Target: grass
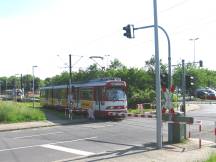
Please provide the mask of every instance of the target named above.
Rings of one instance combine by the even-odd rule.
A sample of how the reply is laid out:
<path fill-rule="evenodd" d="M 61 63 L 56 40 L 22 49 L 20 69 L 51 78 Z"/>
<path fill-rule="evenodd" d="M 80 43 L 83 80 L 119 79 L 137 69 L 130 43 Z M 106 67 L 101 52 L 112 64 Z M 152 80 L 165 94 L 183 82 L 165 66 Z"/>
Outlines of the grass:
<path fill-rule="evenodd" d="M 34 121 L 45 120 L 46 118 L 44 113 L 40 110 L 32 107 L 32 103 L 21 103 L 10 101 L 0 101 L 0 123 L 12 123 L 30 121 Z M 36 107 L 40 106 L 38 104 L 40 103 L 35 103 L 35 107 Z"/>
<path fill-rule="evenodd" d="M 211 154 L 210 157 L 204 162 L 215 162 L 216 160 L 216 154 Z"/>
<path fill-rule="evenodd" d="M 186 144 L 188 143 L 188 139 L 183 139 L 179 141 L 181 142 L 179 143 Z"/>

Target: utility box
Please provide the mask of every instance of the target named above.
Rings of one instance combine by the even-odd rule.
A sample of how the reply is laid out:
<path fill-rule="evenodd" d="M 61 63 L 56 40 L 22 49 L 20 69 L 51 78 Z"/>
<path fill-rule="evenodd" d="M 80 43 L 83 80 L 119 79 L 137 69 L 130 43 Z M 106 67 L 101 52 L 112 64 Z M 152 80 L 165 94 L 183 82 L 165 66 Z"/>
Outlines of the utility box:
<path fill-rule="evenodd" d="M 178 143 L 187 138 L 185 138 L 186 130 L 186 124 L 174 123 L 168 123 L 168 142 L 171 143 Z"/>
<path fill-rule="evenodd" d="M 162 116 L 162 120 L 165 121 L 170 121 L 173 123 L 168 123 L 168 142 L 171 143 L 178 143 L 182 141 L 184 139 L 186 139 L 186 124 L 192 124 L 193 122 L 193 118 L 191 117 L 186 117 L 181 113 L 176 113 L 170 117 L 170 114 L 163 114 Z"/>

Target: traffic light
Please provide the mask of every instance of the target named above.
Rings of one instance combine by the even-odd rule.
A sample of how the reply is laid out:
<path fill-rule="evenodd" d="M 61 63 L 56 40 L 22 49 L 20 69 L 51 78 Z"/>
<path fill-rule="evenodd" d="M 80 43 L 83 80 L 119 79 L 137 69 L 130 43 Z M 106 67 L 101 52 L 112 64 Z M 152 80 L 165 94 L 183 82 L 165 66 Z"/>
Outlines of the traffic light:
<path fill-rule="evenodd" d="M 190 75 L 186 75 L 186 89 L 190 89 L 193 85 L 194 86 L 195 83 L 193 82 L 195 82 L 194 77 Z"/>
<path fill-rule="evenodd" d="M 160 75 L 161 81 L 161 86 L 165 86 L 167 89 L 168 85 L 168 74 L 167 73 L 163 73 Z"/>
<path fill-rule="evenodd" d="M 127 26 L 123 27 L 123 30 L 125 30 L 125 32 L 126 33 L 122 34 L 128 38 L 135 38 L 134 33 L 134 25 L 128 24 Z"/>
<path fill-rule="evenodd" d="M 203 67 L 203 61 L 201 59 L 199 62 L 199 67 Z"/>

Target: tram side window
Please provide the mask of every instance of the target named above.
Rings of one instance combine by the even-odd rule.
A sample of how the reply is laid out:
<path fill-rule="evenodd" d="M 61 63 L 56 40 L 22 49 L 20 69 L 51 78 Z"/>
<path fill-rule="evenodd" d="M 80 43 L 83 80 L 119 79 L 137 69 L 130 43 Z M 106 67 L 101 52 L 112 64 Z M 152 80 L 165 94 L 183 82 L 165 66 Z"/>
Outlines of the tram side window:
<path fill-rule="evenodd" d="M 48 90 L 45 90 L 44 93 L 44 97 L 47 98 L 48 98 Z"/>
<path fill-rule="evenodd" d="M 87 100 L 92 100 L 93 98 L 93 89 L 80 89 L 80 99 Z"/>
<path fill-rule="evenodd" d="M 75 95 L 74 97 L 78 103 L 80 99 L 80 92 L 78 87 L 76 90 L 75 88 Z"/>
<path fill-rule="evenodd" d="M 48 96 L 48 90 L 41 90 L 40 95 L 42 98 L 47 98 Z"/>
<path fill-rule="evenodd" d="M 60 89 L 59 92 L 59 98 L 63 99 L 67 98 L 67 90 L 65 89 Z"/>
<path fill-rule="evenodd" d="M 52 98 L 52 89 L 48 89 L 48 98 Z"/>
<path fill-rule="evenodd" d="M 58 92 L 57 94 L 58 89 L 53 89 L 53 99 L 56 99 L 57 97 L 57 96 Z"/>

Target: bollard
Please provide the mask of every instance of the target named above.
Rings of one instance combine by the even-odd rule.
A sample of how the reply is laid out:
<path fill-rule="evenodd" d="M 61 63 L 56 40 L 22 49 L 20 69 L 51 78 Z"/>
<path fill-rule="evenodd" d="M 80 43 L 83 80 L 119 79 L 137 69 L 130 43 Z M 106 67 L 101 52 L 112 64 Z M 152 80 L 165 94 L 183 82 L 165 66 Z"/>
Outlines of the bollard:
<path fill-rule="evenodd" d="M 199 126 L 199 148 L 201 148 L 201 131 L 202 121 L 197 121 L 197 123 Z"/>
<path fill-rule="evenodd" d="M 189 138 L 191 138 L 191 134 L 190 127 L 190 123 L 189 125 Z"/>
<path fill-rule="evenodd" d="M 199 148 L 201 148 L 201 123 L 199 126 Z"/>
<path fill-rule="evenodd" d="M 202 126 L 202 122 L 200 119 L 199 121 L 195 121 L 194 124 L 199 126 L 198 130 L 199 128 L 198 132 L 199 130 L 199 140 L 198 138 L 199 142 L 199 147 L 200 149 L 202 144 L 201 137 Z M 191 134 L 190 125 L 189 123 L 189 138 L 191 138 Z M 216 124 L 216 123 L 215 122 L 215 124 Z"/>
<path fill-rule="evenodd" d="M 140 110 L 141 108 L 140 113 L 143 114 L 144 114 L 144 109 L 143 104 L 140 104 Z"/>

